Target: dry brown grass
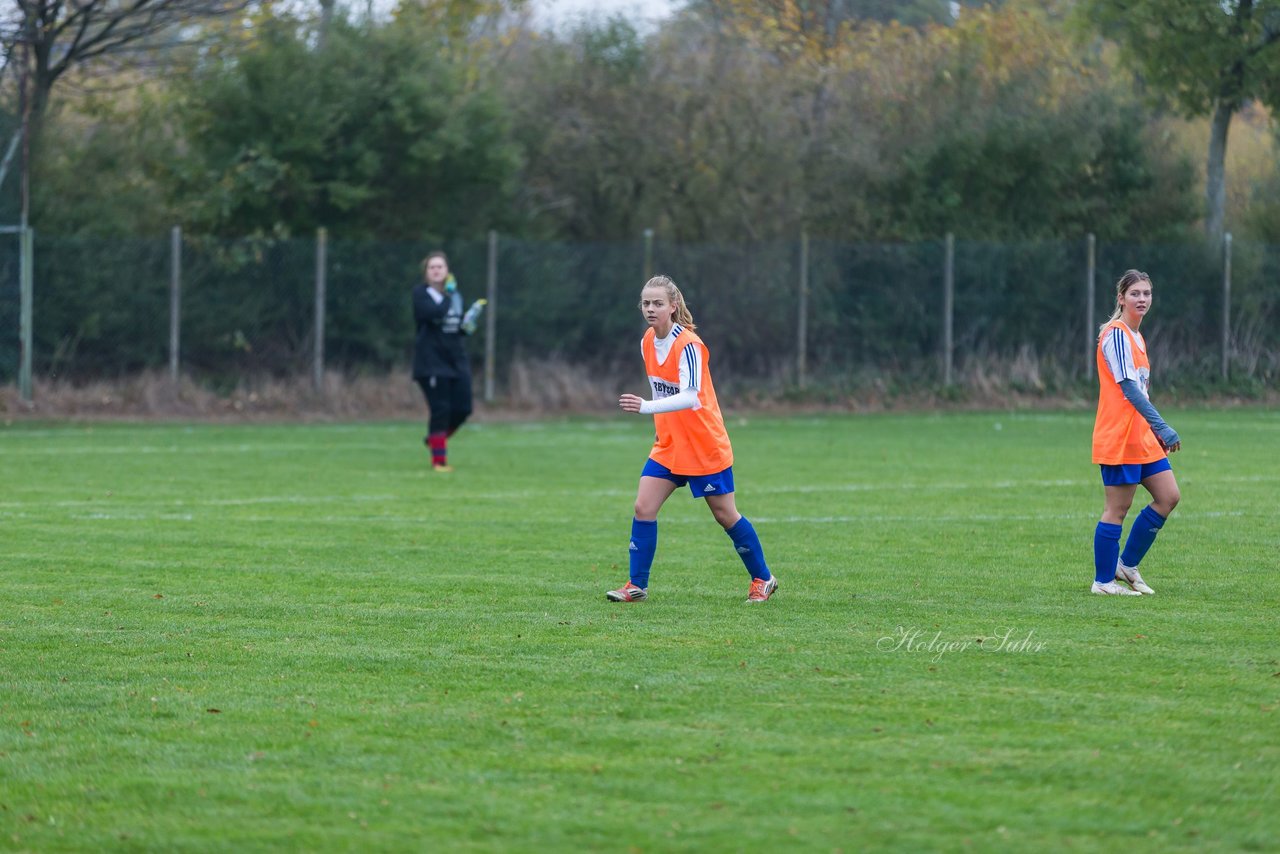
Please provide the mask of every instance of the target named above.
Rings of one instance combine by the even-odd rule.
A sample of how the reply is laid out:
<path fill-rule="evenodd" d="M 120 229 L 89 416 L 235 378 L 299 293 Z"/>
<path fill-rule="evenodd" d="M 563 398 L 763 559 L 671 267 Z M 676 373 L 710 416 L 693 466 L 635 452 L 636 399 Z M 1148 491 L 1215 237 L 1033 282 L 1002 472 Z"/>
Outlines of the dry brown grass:
<path fill-rule="evenodd" d="M 76 383 L 60 379 L 35 379 L 31 404 L 22 403 L 16 385 L 0 386 L 0 415 L 5 417 L 94 419 L 135 418 L 213 420 L 298 419 L 305 420 L 420 419 L 427 411 L 420 389 L 406 370 L 382 375 L 326 373 L 321 391 L 315 389 L 310 378 L 244 377 L 232 390 L 220 392 L 184 376 L 174 383 L 165 372 L 155 371 L 115 379 Z M 483 404 L 483 377 L 475 377 L 477 408 L 490 417 L 524 417 L 570 412 L 606 412 L 616 404 L 619 381 L 564 362 L 554 360 L 545 362 L 519 362 L 511 369 L 502 399 Z"/>
<path fill-rule="evenodd" d="M 309 378 L 246 377 L 229 392 L 219 393 L 184 376 L 174 384 L 166 373 L 149 372 L 113 380 L 74 383 L 62 380 L 35 380 L 31 405 L 21 403 L 15 386 L 0 387 L 0 414 L 56 418 L 101 418 L 124 417 L 192 419 L 198 420 L 271 418 L 339 419 L 417 417 L 425 411 L 420 391 L 406 374 L 377 376 L 346 376 L 335 373 L 325 374 L 322 390 L 316 391 Z"/>
<path fill-rule="evenodd" d="M 15 385 L 0 386 L 0 417 L 34 419 L 140 419 L 233 421 L 425 419 L 427 411 L 420 391 L 406 370 L 380 375 L 328 373 L 319 392 L 308 378 L 245 377 L 230 391 L 220 392 L 185 377 L 174 384 L 164 372 L 150 372 L 108 381 L 81 383 L 36 379 L 32 405 L 21 402 Z M 945 390 L 930 382 L 914 383 L 867 370 L 829 382 L 814 381 L 807 390 L 797 390 L 780 376 L 769 381 L 725 383 L 720 390 L 727 412 L 869 412 L 953 409 L 995 409 L 1092 408 L 1097 397 L 1094 384 L 1059 380 L 1062 367 L 1045 363 L 1027 348 L 1013 359 L 969 358 L 957 368 L 957 386 Z M 626 390 L 644 394 L 643 379 L 635 372 L 601 366 L 587 367 L 556 360 L 536 361 L 515 362 L 496 401 L 482 402 L 482 378 L 476 377 L 477 417 L 493 420 L 532 418 L 571 413 L 609 414 L 616 411 L 618 392 Z M 1205 403 L 1217 405 L 1280 405 L 1280 391 L 1244 399 L 1212 394 L 1202 400 L 1178 399 L 1178 404 Z"/>
<path fill-rule="evenodd" d="M 958 379 L 961 385 L 973 389 L 985 398 L 1006 394 L 1011 389 L 1018 389 L 1037 393 L 1044 392 L 1046 388 L 1041 362 L 1036 356 L 1034 349 L 1024 344 L 1012 359 L 1000 359 L 987 357 L 967 359 L 958 370 Z"/>
<path fill-rule="evenodd" d="M 604 411 L 616 406 L 622 383 L 614 373 L 606 369 L 594 372 L 576 363 L 572 364 L 561 360 L 542 361 L 516 361 L 510 371 L 505 398 L 508 406 L 525 411 Z M 640 380 L 643 376 L 636 371 L 633 378 Z"/>

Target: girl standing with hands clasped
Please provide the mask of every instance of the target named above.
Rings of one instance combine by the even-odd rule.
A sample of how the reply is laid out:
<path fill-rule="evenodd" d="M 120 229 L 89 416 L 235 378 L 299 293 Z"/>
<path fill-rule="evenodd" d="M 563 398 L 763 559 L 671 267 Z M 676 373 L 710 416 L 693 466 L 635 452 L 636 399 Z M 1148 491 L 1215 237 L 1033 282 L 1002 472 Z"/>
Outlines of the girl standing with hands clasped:
<path fill-rule="evenodd" d="M 1167 455 L 1180 449 L 1180 437 L 1161 417 L 1149 400 L 1150 367 L 1145 340 L 1137 329 L 1152 305 L 1152 283 L 1147 273 L 1130 269 L 1118 280 L 1115 312 L 1100 330 L 1096 356 L 1100 389 L 1092 446 L 1093 463 L 1100 465 L 1105 494 L 1105 508 L 1094 535 L 1095 577 L 1090 592 L 1102 595 L 1151 595 L 1155 592 L 1143 579 L 1137 568 L 1181 496 Z M 1153 499 L 1137 516 L 1122 554 L 1119 547 L 1123 523 L 1140 482 Z"/>
<path fill-rule="evenodd" d="M 730 537 L 751 578 L 747 603 L 766 602 L 779 585 L 769 570 L 755 529 L 736 509 L 732 469 L 733 455 L 709 371 L 709 351 L 694 331 L 693 318 L 678 287 L 668 276 L 655 276 L 644 285 L 639 306 L 649 327 L 642 340 L 642 353 L 654 400 L 645 400 L 633 394 L 621 394 L 618 405 L 626 412 L 654 415 L 656 440 L 640 476 L 630 542 L 630 579 L 624 586 L 605 595 L 610 602 L 635 602 L 647 599 L 648 578 L 657 547 L 657 516 L 664 502 L 681 486 L 688 484 L 694 498 L 704 498 L 714 517 Z"/>

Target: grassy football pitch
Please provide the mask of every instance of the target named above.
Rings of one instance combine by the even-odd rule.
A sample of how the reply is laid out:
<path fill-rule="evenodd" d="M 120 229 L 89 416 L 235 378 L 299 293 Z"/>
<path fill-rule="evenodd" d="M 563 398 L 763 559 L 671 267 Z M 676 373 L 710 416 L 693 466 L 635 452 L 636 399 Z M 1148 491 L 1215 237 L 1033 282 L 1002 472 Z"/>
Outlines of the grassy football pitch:
<path fill-rule="evenodd" d="M 452 475 L 430 473 L 419 424 L 219 426 L 9 424 L 0 437 L 0 849 L 27 850 L 1065 850 L 1273 850 L 1280 844 L 1279 411 L 1167 412 L 1185 442 L 1173 461 L 1184 499 L 1141 567 L 1156 597 L 1091 597 L 1092 536 L 1103 493 L 1089 459 L 1091 412 L 731 418 L 739 508 L 754 522 L 782 588 L 765 606 L 746 606 L 747 573 L 707 509 L 681 490 L 665 506 L 648 603 L 607 604 L 603 592 L 624 582 L 633 491 L 653 433 L 646 417 L 469 425 L 451 446 Z"/>

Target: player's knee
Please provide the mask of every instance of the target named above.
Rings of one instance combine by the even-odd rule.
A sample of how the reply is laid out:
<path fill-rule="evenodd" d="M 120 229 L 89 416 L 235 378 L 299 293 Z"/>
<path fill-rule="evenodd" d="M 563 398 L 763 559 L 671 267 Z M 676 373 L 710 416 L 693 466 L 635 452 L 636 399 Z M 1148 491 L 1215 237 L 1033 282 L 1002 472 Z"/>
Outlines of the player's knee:
<path fill-rule="evenodd" d="M 1117 508 L 1110 506 L 1106 506 L 1100 518 L 1101 522 L 1117 525 L 1123 525 L 1127 516 L 1128 508 Z"/>
<path fill-rule="evenodd" d="M 1105 505 L 1104 511 L 1104 515 L 1113 517 L 1117 517 L 1122 520 L 1126 517 L 1131 507 L 1132 501 L 1121 503 L 1109 503 Z"/>
<path fill-rule="evenodd" d="M 718 523 L 727 530 L 735 525 L 740 516 L 735 509 L 727 508 L 712 507 L 713 516 Z"/>
<path fill-rule="evenodd" d="M 634 516 L 637 520 L 644 521 L 652 521 L 656 519 L 659 505 L 651 505 L 647 502 L 639 499 L 635 502 L 634 509 Z"/>

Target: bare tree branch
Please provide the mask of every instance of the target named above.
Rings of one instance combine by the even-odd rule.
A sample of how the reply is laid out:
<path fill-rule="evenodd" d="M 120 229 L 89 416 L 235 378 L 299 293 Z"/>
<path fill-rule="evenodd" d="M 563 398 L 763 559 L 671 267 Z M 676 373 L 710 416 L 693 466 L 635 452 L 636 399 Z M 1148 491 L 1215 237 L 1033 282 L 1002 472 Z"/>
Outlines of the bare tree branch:
<path fill-rule="evenodd" d="M 157 54 L 192 41 L 201 33 L 198 24 L 244 10 L 251 0 L 14 0 L 8 12 L 0 12 L 0 32 L 7 55 L 18 44 L 28 48 L 20 53 L 32 86 L 33 121 L 38 125 L 57 81 L 73 68 L 83 67 L 109 56 L 143 56 Z"/>

